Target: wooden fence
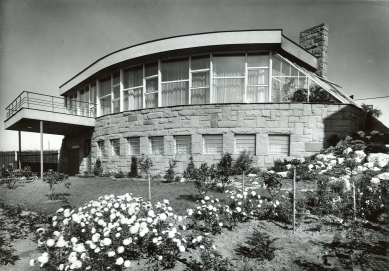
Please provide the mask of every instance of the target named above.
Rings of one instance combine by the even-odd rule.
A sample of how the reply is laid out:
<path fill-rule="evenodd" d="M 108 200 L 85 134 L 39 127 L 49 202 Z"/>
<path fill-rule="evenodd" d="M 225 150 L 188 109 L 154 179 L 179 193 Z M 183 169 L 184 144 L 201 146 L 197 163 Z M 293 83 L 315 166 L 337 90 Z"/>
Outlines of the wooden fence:
<path fill-rule="evenodd" d="M 33 172 L 40 172 L 40 151 L 21 151 L 21 164 L 22 168 L 29 166 Z M 18 167 L 18 151 L 4 151 L 0 153 L 0 167 L 7 166 L 17 169 Z M 56 149 L 53 151 L 44 151 L 43 160 L 43 166 L 45 172 L 49 169 L 57 170 L 59 153 Z"/>

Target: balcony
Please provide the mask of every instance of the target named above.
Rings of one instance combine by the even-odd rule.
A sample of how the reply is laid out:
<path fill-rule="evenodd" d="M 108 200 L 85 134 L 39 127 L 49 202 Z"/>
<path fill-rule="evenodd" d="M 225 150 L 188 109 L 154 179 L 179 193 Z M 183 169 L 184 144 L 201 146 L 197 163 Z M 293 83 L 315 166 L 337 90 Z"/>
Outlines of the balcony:
<path fill-rule="evenodd" d="M 31 132 L 40 132 L 40 123 L 42 120 L 43 132 L 47 134 L 52 134 L 63 135 L 80 132 L 84 130 L 95 126 L 96 104 L 66 99 L 59 97 L 23 91 L 6 109 L 6 119 L 4 123 L 6 130 L 13 130 Z"/>

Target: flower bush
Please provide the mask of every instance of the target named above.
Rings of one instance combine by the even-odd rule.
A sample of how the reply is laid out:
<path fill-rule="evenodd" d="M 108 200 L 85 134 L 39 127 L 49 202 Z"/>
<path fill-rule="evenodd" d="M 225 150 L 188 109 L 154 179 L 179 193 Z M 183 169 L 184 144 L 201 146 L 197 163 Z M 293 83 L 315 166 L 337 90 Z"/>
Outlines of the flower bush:
<path fill-rule="evenodd" d="M 190 220 L 189 227 L 200 231 L 206 232 L 210 232 L 214 234 L 221 233 L 221 229 L 223 225 L 220 215 L 221 213 L 221 206 L 218 199 L 214 200 L 207 196 L 205 196 L 203 200 L 196 202 L 197 205 L 195 209 L 188 209 L 187 212 L 188 216 L 187 216 Z"/>
<path fill-rule="evenodd" d="M 131 193 L 116 197 L 113 195 L 101 197 L 96 201 L 92 201 L 77 210 L 65 209 L 61 208 L 53 218 L 50 227 L 46 229 L 38 229 L 39 239 L 43 253 L 38 259 L 39 266 L 47 270 L 71 270 L 75 269 L 90 270 L 115 269 L 115 267 L 131 267 L 131 261 L 146 257 L 154 259 L 157 266 L 168 268 L 174 266 L 177 255 L 186 250 L 186 241 L 182 237 L 174 223 L 181 218 L 174 214 L 167 200 L 162 203 L 157 203 L 154 209 L 149 202 L 145 202 L 142 198 L 133 197 Z"/>

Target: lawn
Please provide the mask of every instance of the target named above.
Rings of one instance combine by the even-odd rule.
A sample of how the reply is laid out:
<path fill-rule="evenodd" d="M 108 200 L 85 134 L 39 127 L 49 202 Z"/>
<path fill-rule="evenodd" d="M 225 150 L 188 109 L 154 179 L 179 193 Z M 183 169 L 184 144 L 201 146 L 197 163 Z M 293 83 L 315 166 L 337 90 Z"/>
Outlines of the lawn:
<path fill-rule="evenodd" d="M 98 197 L 111 194 L 118 195 L 122 195 L 128 193 L 148 199 L 148 184 L 147 180 L 141 179 L 120 179 L 114 180 L 110 178 L 99 177 L 91 178 L 83 178 L 71 177 L 68 179 L 71 184 L 70 189 L 66 189 L 63 185 L 59 185 L 55 190 L 55 194 L 66 197 L 71 205 L 77 208 L 92 200 L 96 200 Z M 0 202 L 11 204 L 18 204 L 25 210 L 48 214 L 52 214 L 61 207 L 62 203 L 58 201 L 49 201 L 49 185 L 38 179 L 29 183 L 20 184 L 14 189 L 8 189 L 4 184 L 0 186 Z M 153 180 L 151 184 L 152 196 L 152 202 L 155 203 L 164 199 L 169 199 L 171 205 L 176 212 L 183 215 L 186 213 L 186 209 L 193 208 L 195 202 L 198 197 L 198 192 L 193 182 L 173 183 L 164 183 L 159 180 Z M 216 197 L 223 197 L 222 193 L 212 191 L 208 194 Z"/>

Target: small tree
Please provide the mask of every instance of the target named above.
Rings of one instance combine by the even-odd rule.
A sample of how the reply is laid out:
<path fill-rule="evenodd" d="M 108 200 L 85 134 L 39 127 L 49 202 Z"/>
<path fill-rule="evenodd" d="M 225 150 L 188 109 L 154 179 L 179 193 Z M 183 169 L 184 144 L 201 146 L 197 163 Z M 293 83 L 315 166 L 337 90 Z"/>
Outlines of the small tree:
<path fill-rule="evenodd" d="M 378 118 L 382 115 L 382 111 L 380 109 L 374 108 L 372 107 L 374 106 L 367 105 L 363 103 L 361 106 L 364 111 L 366 111 L 366 112 L 365 129 L 368 131 L 372 131 L 374 128 L 375 122 L 373 118 Z"/>
<path fill-rule="evenodd" d="M 190 161 L 187 166 L 183 174 L 183 177 L 187 179 L 191 179 L 194 180 L 196 176 L 195 177 L 196 172 L 196 168 L 194 162 L 193 163 L 193 159 L 192 155 L 189 159 Z"/>
<path fill-rule="evenodd" d="M 95 161 L 97 162 L 95 163 L 93 172 L 95 176 L 100 176 L 100 175 L 102 172 L 103 171 L 101 165 L 101 160 L 99 158 Z"/>
<path fill-rule="evenodd" d="M 146 174 L 148 178 L 149 188 L 149 199 L 151 202 L 151 187 L 150 174 L 150 170 L 153 166 L 153 163 L 151 159 L 143 154 L 142 154 L 141 158 L 138 160 L 139 168 L 142 173 Z"/>
<path fill-rule="evenodd" d="M 221 159 L 218 163 L 216 173 L 217 179 L 221 182 L 222 188 L 223 193 L 224 193 L 226 188 L 226 186 L 233 182 L 230 180 L 230 176 L 233 175 L 232 160 L 231 154 L 230 153 L 226 153 L 222 154 Z"/>
<path fill-rule="evenodd" d="M 175 180 L 176 173 L 174 169 L 176 166 L 177 161 L 173 159 L 172 158 L 169 162 L 169 167 L 166 172 L 164 176 L 165 180 L 169 183 L 174 182 Z"/>
<path fill-rule="evenodd" d="M 245 179 L 244 181 L 245 174 L 251 170 L 254 161 L 253 157 L 249 151 L 243 150 L 237 159 L 234 164 L 234 170 L 235 174 L 242 174 L 242 186 L 244 192 L 245 190 Z"/>
<path fill-rule="evenodd" d="M 208 166 L 207 163 L 202 163 L 199 169 L 194 168 L 192 176 L 195 180 L 195 186 L 198 190 L 201 196 L 205 197 L 208 191 L 214 187 L 215 185 L 215 181 L 214 181 L 216 174 L 214 165 Z"/>
<path fill-rule="evenodd" d="M 68 175 L 61 173 L 56 172 L 51 169 L 49 171 L 44 173 L 43 176 L 43 181 L 49 184 L 50 190 L 50 199 L 53 200 L 54 198 L 54 190 L 55 186 L 56 186 L 63 183 L 65 187 L 69 189 L 70 188 L 70 184 L 69 182 L 65 183 L 68 177 Z"/>
<path fill-rule="evenodd" d="M 139 176 L 138 171 L 138 160 L 136 156 L 132 156 L 131 159 L 131 167 L 129 175 L 129 177 L 137 177 Z"/>

